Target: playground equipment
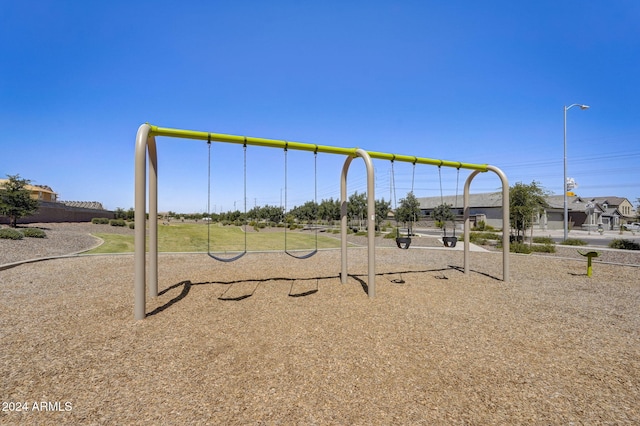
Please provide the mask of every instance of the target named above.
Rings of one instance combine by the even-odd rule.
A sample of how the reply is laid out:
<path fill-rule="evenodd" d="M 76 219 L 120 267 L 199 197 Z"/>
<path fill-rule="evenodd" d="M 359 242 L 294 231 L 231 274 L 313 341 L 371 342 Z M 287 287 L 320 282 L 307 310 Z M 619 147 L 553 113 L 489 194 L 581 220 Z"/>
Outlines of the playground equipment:
<path fill-rule="evenodd" d="M 226 258 L 211 252 L 211 239 L 210 234 L 211 219 L 207 223 L 207 255 L 214 259 L 223 262 L 232 262 L 241 258 L 247 253 L 247 233 L 245 228 L 244 237 L 244 250 L 232 257 Z M 210 209 L 211 201 L 211 139 L 209 138 L 207 142 L 208 144 L 208 187 L 207 210 L 209 220 L 211 217 L 211 213 Z M 247 149 L 246 144 L 243 145 L 244 155 L 243 167 L 244 209 L 245 217 L 247 212 L 247 181 L 246 177 Z"/>
<path fill-rule="evenodd" d="M 592 258 L 596 257 L 600 257 L 599 256 L 600 253 L 595 251 L 583 252 L 579 250 L 577 250 L 579 254 L 585 257 L 587 257 L 587 276 L 590 277 L 592 276 Z"/>
<path fill-rule="evenodd" d="M 443 236 L 442 240 L 445 247 L 449 247 L 452 248 L 456 246 L 458 240 L 456 236 L 455 225 L 455 214 L 452 219 L 453 227 L 453 236 L 447 236 L 446 229 L 446 218 L 443 222 Z M 443 196 L 442 183 L 441 167 L 438 167 L 439 180 L 440 188 L 441 202 L 441 206 L 444 206 Z M 459 180 L 460 168 L 457 168 L 456 186 L 455 199 L 454 207 L 457 207 L 458 190 Z"/>
<path fill-rule="evenodd" d="M 305 259 L 309 258 L 318 252 L 318 231 L 316 226 L 314 226 L 315 236 L 315 249 L 305 254 L 299 255 L 294 251 L 288 250 L 287 243 L 287 229 L 288 227 L 285 223 L 284 232 L 284 239 L 285 253 L 294 258 L 299 259 Z M 284 211 L 286 214 L 287 208 L 288 184 L 287 175 L 287 147 L 288 143 L 286 143 L 284 150 L 285 163 L 284 176 L 285 181 L 284 186 Z M 314 201 L 317 207 L 317 149 L 314 153 Z"/>
<path fill-rule="evenodd" d="M 375 198 L 374 169 L 372 159 L 391 160 L 438 166 L 462 168 L 474 170 L 465 181 L 464 194 L 464 272 L 469 273 L 469 188 L 472 180 L 477 174 L 489 171 L 496 173 L 502 182 L 503 222 L 506 227 L 509 222 L 509 189 L 507 177 L 499 168 L 490 165 L 465 163 L 411 156 L 368 151 L 360 148 L 345 148 L 285 141 L 207 132 L 167 128 L 144 124 L 139 127 L 136 138 L 135 157 L 135 210 L 134 271 L 134 316 L 137 321 L 145 318 L 147 279 L 146 249 L 147 225 L 146 221 L 147 201 L 149 217 L 148 230 L 148 251 L 149 255 L 148 276 L 148 292 L 151 297 L 158 297 L 158 240 L 157 236 L 158 190 L 158 178 L 156 136 L 180 138 L 276 148 L 285 148 L 312 152 L 343 155 L 347 157 L 344 163 L 340 179 L 341 213 L 341 283 L 346 284 L 348 276 L 347 253 L 347 176 L 350 165 L 354 158 L 359 157 L 365 162 L 367 177 L 367 229 L 375 230 Z M 375 232 L 368 232 L 368 294 L 370 298 L 375 298 Z M 503 232 L 503 279 L 506 283 L 509 279 L 509 240 L 508 232 Z M 148 201 L 146 196 L 147 186 L 147 157 L 149 166 L 148 179 Z"/>
<path fill-rule="evenodd" d="M 391 176 L 393 192 L 393 196 L 395 212 L 396 226 L 396 243 L 398 248 L 403 249 L 409 249 L 412 241 L 411 238 L 412 221 L 410 221 L 410 225 L 408 227 L 406 236 L 401 236 L 398 217 L 395 182 L 394 159 L 391 159 Z M 411 192 L 412 194 L 414 189 L 415 173 L 415 163 L 413 163 L 412 176 Z"/>

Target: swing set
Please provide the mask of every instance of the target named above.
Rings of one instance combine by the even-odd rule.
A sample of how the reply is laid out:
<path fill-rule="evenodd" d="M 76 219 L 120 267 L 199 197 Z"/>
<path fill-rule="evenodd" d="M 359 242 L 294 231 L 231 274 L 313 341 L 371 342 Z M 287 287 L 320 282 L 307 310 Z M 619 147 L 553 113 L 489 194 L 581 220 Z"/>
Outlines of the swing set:
<path fill-rule="evenodd" d="M 412 241 L 411 236 L 414 222 L 417 220 L 413 214 L 410 217 L 406 235 L 401 235 L 398 216 L 397 213 L 398 211 L 396 197 L 395 177 L 394 164 L 395 158 L 391 160 L 391 180 L 393 196 L 395 216 L 396 220 L 396 243 L 398 248 L 408 250 Z M 445 223 L 443 223 L 443 230 L 444 234 L 442 240 L 445 247 L 452 248 L 456 246 L 457 240 L 455 229 L 455 216 L 453 216 L 453 236 L 447 236 Z M 438 167 L 440 190 L 441 206 L 445 206 L 443 198 L 441 166 Z M 460 167 L 457 167 L 455 207 L 457 207 L 457 203 L 459 184 Z M 411 184 L 411 189 L 410 193 L 414 194 L 415 170 L 415 161 L 413 164 Z"/>
<path fill-rule="evenodd" d="M 232 262 L 241 258 L 248 252 L 247 247 L 246 217 L 247 211 L 247 145 L 245 141 L 243 144 L 243 196 L 245 221 L 243 224 L 244 228 L 244 249 L 231 257 L 223 257 L 221 253 L 211 251 L 211 219 L 207 223 L 207 252 L 208 256 L 218 261 L 225 262 Z M 318 233 L 317 226 L 314 226 L 315 236 L 315 246 L 313 250 L 307 253 L 299 254 L 299 250 L 290 250 L 287 245 L 287 225 L 284 228 L 284 252 L 291 257 L 298 259 L 306 259 L 311 257 L 318 252 Z M 207 215 L 211 218 L 211 139 L 209 135 L 207 140 L 208 148 L 207 195 Z M 284 171 L 285 169 L 284 178 L 284 211 L 287 211 L 288 177 L 287 176 L 288 165 L 287 156 L 287 144 L 284 149 Z M 314 201 L 317 206 L 317 151 L 314 151 Z M 314 222 L 318 221 L 316 216 Z"/>
<path fill-rule="evenodd" d="M 246 149 L 248 145 L 284 149 L 286 166 L 286 151 L 290 149 L 313 152 L 316 159 L 318 153 L 342 155 L 346 157 L 340 179 L 341 247 L 341 283 L 346 285 L 348 277 L 347 246 L 347 176 L 350 165 L 354 158 L 362 158 L 366 166 L 367 180 L 367 229 L 375 230 L 375 179 L 372 159 L 399 161 L 430 165 L 470 169 L 471 173 L 465 182 L 463 199 L 464 219 L 464 273 L 469 273 L 469 190 L 471 182 L 478 174 L 490 171 L 496 173 L 502 182 L 503 222 L 506 227 L 509 222 L 509 189 L 507 177 L 500 169 L 492 165 L 467 163 L 369 151 L 359 148 L 347 148 L 207 132 L 159 127 L 145 123 L 140 126 L 136 135 L 135 158 L 135 205 L 134 272 L 134 319 L 139 320 L 146 318 L 146 296 L 158 297 L 158 224 L 156 219 L 158 212 L 158 178 L 156 137 L 167 137 L 208 141 L 209 148 L 209 165 L 211 159 L 211 142 L 241 144 L 244 150 L 244 200 L 246 213 Z M 368 275 L 367 290 L 369 298 L 375 298 L 375 232 L 368 232 Z M 503 232 L 503 281 L 509 281 L 509 237 L 507 232 Z M 244 250 L 228 258 L 210 251 L 210 237 L 208 244 L 208 256 L 222 262 L 231 262 L 239 259 L 247 253 L 246 232 Z M 316 248 L 310 252 L 300 255 L 285 249 L 288 255 L 304 260 L 317 253 L 317 237 L 316 233 Z M 208 210 L 210 206 L 211 186 L 210 182 L 211 170 L 210 164 L 208 174 Z M 316 183 L 317 189 L 317 170 L 314 170 Z M 147 207 L 150 220 L 146 221 Z M 147 241 L 147 224 L 148 228 L 148 246 Z"/>

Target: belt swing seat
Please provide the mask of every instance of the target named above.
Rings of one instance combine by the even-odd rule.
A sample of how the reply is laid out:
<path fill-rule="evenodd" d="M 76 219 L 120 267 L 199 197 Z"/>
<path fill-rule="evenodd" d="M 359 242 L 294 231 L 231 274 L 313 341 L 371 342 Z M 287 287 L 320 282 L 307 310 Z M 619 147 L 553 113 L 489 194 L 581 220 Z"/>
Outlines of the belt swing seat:
<path fill-rule="evenodd" d="M 317 225 L 318 217 L 317 188 L 317 145 L 314 154 L 314 207 L 315 209 L 313 223 L 314 221 L 315 242 L 315 246 L 313 250 L 307 253 L 302 254 L 298 254 L 299 250 L 289 250 L 287 244 L 287 225 L 284 226 L 284 250 L 286 254 L 294 258 L 302 260 L 309 258 L 318 253 L 318 229 Z M 284 161 L 285 165 L 284 176 L 285 180 L 284 187 L 285 196 L 284 197 L 284 211 L 286 211 L 287 207 L 288 184 L 287 169 L 287 154 L 288 150 L 287 147 L 288 143 L 286 143 L 284 150 Z"/>
<path fill-rule="evenodd" d="M 247 157 L 247 152 L 246 137 L 243 145 L 244 155 L 243 161 L 244 165 L 243 175 L 244 207 L 244 217 L 242 218 L 242 222 L 245 229 L 243 229 L 244 239 L 244 250 L 231 257 L 223 257 L 211 251 L 211 235 L 210 228 L 212 220 L 211 219 L 210 205 L 211 197 L 211 137 L 209 134 L 207 144 L 208 142 L 208 189 L 207 212 L 208 216 L 207 229 L 207 252 L 208 256 L 218 261 L 225 262 L 232 262 L 237 260 L 244 256 L 247 252 L 247 238 L 246 225 L 247 203 L 247 175 L 246 171 Z"/>

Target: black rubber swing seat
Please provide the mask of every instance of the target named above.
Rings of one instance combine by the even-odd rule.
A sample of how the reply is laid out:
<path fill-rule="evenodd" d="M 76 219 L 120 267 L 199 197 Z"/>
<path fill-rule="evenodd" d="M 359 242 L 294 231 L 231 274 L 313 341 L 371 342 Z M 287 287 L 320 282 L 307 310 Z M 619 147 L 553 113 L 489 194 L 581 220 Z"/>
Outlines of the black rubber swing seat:
<path fill-rule="evenodd" d="M 298 255 L 292 252 L 285 249 L 285 253 L 290 256 L 294 258 L 303 260 L 311 257 L 317 253 L 318 253 L 317 247 L 316 249 L 308 253 L 302 255 Z"/>
<path fill-rule="evenodd" d="M 411 242 L 411 238 L 409 237 L 397 237 L 396 240 L 397 247 L 401 249 L 408 249 L 410 246 Z"/>
<path fill-rule="evenodd" d="M 445 247 L 455 247 L 457 242 L 457 237 L 453 236 L 448 237 L 446 236 L 442 238 Z"/>
<path fill-rule="evenodd" d="M 232 262 L 237 260 L 244 256 L 247 252 L 246 251 L 239 253 L 236 255 L 232 257 L 228 258 L 221 257 L 212 253 L 212 252 L 208 251 L 207 253 L 209 257 L 221 262 Z"/>

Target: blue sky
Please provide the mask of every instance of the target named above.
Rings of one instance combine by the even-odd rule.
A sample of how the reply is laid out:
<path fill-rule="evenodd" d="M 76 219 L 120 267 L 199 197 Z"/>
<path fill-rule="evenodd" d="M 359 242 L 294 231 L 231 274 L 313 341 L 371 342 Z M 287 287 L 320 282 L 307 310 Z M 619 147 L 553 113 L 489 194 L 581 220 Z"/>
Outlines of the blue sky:
<path fill-rule="evenodd" d="M 145 121 L 154 125 L 347 147 L 499 166 L 512 183 L 538 181 L 545 189 L 561 195 L 563 178 L 563 107 L 577 102 L 590 105 L 590 110 L 570 109 L 567 116 L 568 174 L 578 182 L 578 196 L 623 196 L 634 202 L 640 195 L 640 47 L 640 2 L 634 1 L 354 1 L 122 1 L 94 2 L 63 0 L 0 0 L 0 176 L 15 174 L 53 188 L 62 200 L 101 201 L 109 209 L 133 207 L 134 142 L 137 129 Z M 158 138 L 160 180 L 159 209 L 183 212 L 205 212 L 207 207 L 207 145 L 199 141 Z M 247 148 L 247 205 L 278 205 L 284 201 L 284 156 L 281 150 Z M 243 209 L 243 149 L 237 145 L 213 144 L 211 210 Z M 314 154 L 289 151 L 286 199 L 289 207 L 314 199 Z M 322 154 L 317 156 L 317 200 L 339 197 L 339 179 L 344 157 Z M 440 195 L 440 180 L 437 167 L 417 166 L 413 191 L 419 197 Z M 376 197 L 390 199 L 390 163 L 376 160 Z M 412 165 L 396 163 L 395 170 L 397 200 L 411 188 Z M 349 192 L 366 190 L 364 168 L 358 159 L 349 171 Z M 494 174 L 474 179 L 472 193 L 495 191 L 501 186 Z M 441 169 L 443 194 L 456 194 L 456 169 Z M 468 171 L 462 170 L 458 181 L 460 195 Z"/>

